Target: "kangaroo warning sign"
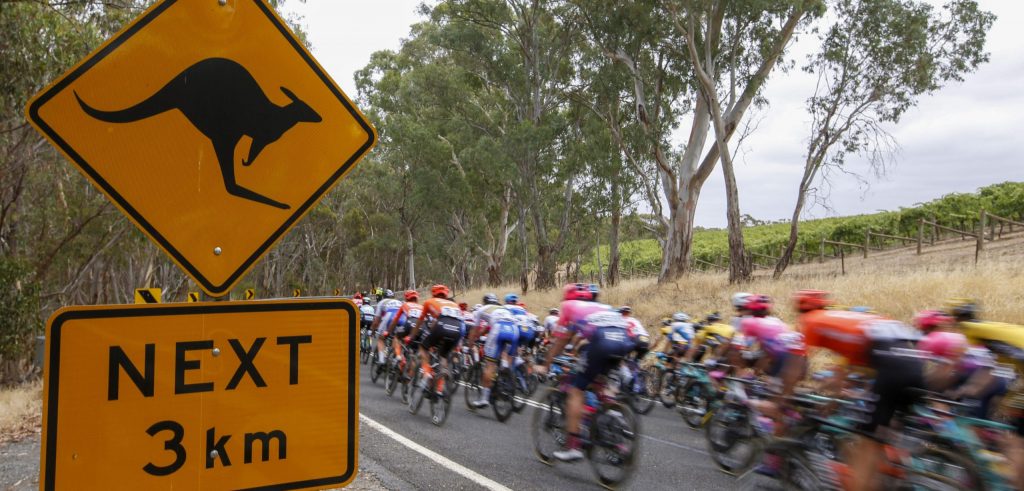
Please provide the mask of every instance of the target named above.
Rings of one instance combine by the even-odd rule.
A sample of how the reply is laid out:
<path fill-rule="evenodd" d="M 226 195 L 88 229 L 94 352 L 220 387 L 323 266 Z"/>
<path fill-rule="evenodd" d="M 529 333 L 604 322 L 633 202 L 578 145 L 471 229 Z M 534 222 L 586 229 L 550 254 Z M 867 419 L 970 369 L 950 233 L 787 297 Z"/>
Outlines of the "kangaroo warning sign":
<path fill-rule="evenodd" d="M 162 0 L 32 99 L 27 108 L 29 121 L 44 135 L 211 296 L 223 296 L 376 143 L 375 130 L 264 0 Z"/>
<path fill-rule="evenodd" d="M 256 302 L 72 307 L 57 311 L 48 323 L 41 490 L 85 489 L 210 490 L 245 489 L 319 489 L 343 486 L 356 475 L 358 442 L 358 379 L 356 309 L 348 299 Z"/>

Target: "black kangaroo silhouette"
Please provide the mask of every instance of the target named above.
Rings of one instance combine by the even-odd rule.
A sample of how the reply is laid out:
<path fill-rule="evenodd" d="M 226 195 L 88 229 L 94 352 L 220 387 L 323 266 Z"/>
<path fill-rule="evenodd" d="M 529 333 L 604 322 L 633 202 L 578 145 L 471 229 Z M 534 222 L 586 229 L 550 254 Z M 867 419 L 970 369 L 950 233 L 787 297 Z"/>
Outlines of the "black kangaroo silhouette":
<path fill-rule="evenodd" d="M 128 123 L 138 121 L 174 109 L 179 110 L 213 145 L 227 192 L 232 195 L 283 209 L 290 209 L 289 205 L 276 201 L 237 184 L 235 176 L 234 149 L 243 136 L 251 136 L 252 142 L 248 157 L 241 162 L 246 166 L 251 165 L 266 146 L 276 141 L 299 122 L 321 122 L 322 117 L 285 87 L 279 88 L 292 101 L 283 107 L 270 101 L 251 74 L 240 64 L 232 60 L 221 58 L 207 58 L 187 68 L 148 98 L 129 108 L 111 111 L 98 110 L 90 106 L 75 92 L 75 96 L 84 112 L 93 118 L 110 123 Z"/>

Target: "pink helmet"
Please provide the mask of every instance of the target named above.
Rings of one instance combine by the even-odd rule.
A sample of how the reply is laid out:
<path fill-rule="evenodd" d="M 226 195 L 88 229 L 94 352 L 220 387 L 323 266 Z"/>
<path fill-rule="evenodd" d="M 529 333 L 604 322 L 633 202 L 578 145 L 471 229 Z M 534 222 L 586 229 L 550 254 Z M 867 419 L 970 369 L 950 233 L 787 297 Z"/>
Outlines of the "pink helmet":
<path fill-rule="evenodd" d="M 588 301 L 593 299 L 593 293 L 591 289 L 588 285 L 581 283 L 572 283 L 564 285 L 563 289 L 563 300 L 586 300 Z"/>
<path fill-rule="evenodd" d="M 914 326 L 925 333 L 930 333 L 937 328 L 945 326 L 952 325 L 954 321 L 953 317 L 939 310 L 926 310 L 916 313 L 913 319 Z"/>
<path fill-rule="evenodd" d="M 918 342 L 917 348 L 921 350 L 926 351 L 938 357 L 949 358 L 958 356 L 964 352 L 968 345 L 966 337 L 960 333 L 940 331 L 933 331 Z"/>

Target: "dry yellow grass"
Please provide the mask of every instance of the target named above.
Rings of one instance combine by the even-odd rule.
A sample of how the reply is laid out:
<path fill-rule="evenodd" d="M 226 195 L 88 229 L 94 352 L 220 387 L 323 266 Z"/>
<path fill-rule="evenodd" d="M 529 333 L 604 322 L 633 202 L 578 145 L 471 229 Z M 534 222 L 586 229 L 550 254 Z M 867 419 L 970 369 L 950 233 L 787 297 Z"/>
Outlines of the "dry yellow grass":
<path fill-rule="evenodd" d="M 735 292 L 743 291 L 767 294 L 776 299 L 777 315 L 791 323 L 795 316 L 790 306 L 789 298 L 795 290 L 811 288 L 830 291 L 837 302 L 846 305 L 865 305 L 896 319 L 909 320 L 915 311 L 931 307 L 940 307 L 948 298 L 965 297 L 978 299 L 984 311 L 985 318 L 1024 325 L 1024 262 L 1015 259 L 984 262 L 976 266 L 971 263 L 938 263 L 896 264 L 884 261 L 873 263 L 869 260 L 849 269 L 846 276 L 826 271 L 825 265 L 792 268 L 792 274 L 777 280 L 761 276 L 746 285 L 729 285 L 725 274 L 694 274 L 675 282 L 660 284 L 653 279 L 630 280 L 602 291 L 601 301 L 615 305 L 631 305 L 636 316 L 647 325 L 656 325 L 659 319 L 681 310 L 695 317 L 715 311 L 728 315 L 730 311 L 729 297 Z M 530 310 L 540 315 L 560 301 L 560 289 L 545 291 L 531 291 L 522 297 Z M 492 290 L 500 296 L 506 292 L 518 292 L 518 285 L 500 288 L 475 290 L 459 295 L 471 304 L 478 302 L 484 293 Z"/>
<path fill-rule="evenodd" d="M 39 431 L 42 406 L 42 381 L 38 381 L 19 386 L 6 388 L 0 388 L 0 443 L 11 440 L 16 440 L 28 435 Z"/>

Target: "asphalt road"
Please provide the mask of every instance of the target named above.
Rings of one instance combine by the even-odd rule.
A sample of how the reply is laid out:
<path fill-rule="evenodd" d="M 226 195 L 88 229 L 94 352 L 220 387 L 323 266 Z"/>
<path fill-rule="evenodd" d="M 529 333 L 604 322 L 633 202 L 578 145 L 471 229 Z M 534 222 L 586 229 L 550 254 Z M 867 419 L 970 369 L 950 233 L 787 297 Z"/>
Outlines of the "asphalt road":
<path fill-rule="evenodd" d="M 538 461 L 533 452 L 529 426 L 534 412 L 540 410 L 530 406 L 504 423 L 497 422 L 490 409 L 474 413 L 466 409 L 461 389 L 454 397 L 450 417 L 442 428 L 431 424 L 427 404 L 415 415 L 411 415 L 396 393 L 392 399 L 383 392 L 382 377 L 375 385 L 369 380 L 369 366 L 363 366 L 360 391 L 361 413 L 360 456 L 386 487 L 393 489 L 483 489 L 488 482 L 515 490 L 550 489 L 601 489 L 588 463 L 559 464 L 550 467 Z M 676 412 L 659 406 L 641 418 L 642 441 L 638 471 L 625 489 L 664 489 L 683 490 L 736 489 L 740 483 L 717 469 L 706 453 L 703 433 L 689 429 Z M 435 461 L 403 444 L 398 440 L 408 440 L 454 463 Z M 467 472 L 483 478 L 474 480 L 464 476 Z"/>

